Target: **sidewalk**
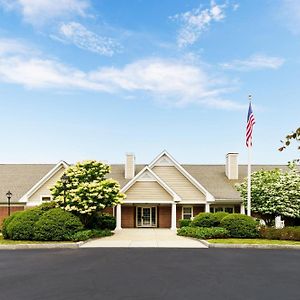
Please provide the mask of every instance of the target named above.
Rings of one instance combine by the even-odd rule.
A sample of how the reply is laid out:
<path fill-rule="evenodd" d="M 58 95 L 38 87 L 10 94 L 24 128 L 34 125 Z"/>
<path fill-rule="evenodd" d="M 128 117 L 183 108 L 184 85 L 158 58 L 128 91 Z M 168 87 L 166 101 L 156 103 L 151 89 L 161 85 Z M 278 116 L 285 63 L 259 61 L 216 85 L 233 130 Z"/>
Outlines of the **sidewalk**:
<path fill-rule="evenodd" d="M 107 247 L 139 247 L 162 248 L 209 248 L 199 241 L 185 237 L 177 236 L 175 231 L 168 229 L 156 229 L 150 228 L 148 229 L 127 229 L 117 230 L 113 236 L 98 239 L 89 241 L 80 246 L 80 248 Z"/>

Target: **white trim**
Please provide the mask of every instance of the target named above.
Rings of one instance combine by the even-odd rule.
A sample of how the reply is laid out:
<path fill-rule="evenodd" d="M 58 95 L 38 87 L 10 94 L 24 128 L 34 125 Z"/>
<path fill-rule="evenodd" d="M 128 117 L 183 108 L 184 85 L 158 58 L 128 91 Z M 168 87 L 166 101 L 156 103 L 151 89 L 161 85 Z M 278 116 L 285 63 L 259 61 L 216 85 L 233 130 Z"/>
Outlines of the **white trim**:
<path fill-rule="evenodd" d="M 184 219 L 184 208 L 191 208 L 191 218 L 190 218 L 192 221 L 193 217 L 193 206 L 191 205 L 182 205 L 182 215 L 181 219 Z"/>
<path fill-rule="evenodd" d="M 39 188 L 53 176 L 59 171 L 62 167 L 66 169 L 66 168 L 70 166 L 64 161 L 60 161 L 60 162 L 56 164 L 54 168 L 52 169 L 41 179 L 27 192 L 20 198 L 19 202 L 25 202 L 27 203 L 29 197 L 33 195 Z M 39 202 L 38 204 L 40 204 Z"/>
<path fill-rule="evenodd" d="M 171 230 L 176 230 L 177 226 L 176 225 L 177 207 L 177 205 L 175 201 L 173 204 L 172 202 L 171 211 Z"/>
<path fill-rule="evenodd" d="M 121 222 L 121 204 L 117 204 L 116 209 L 116 230 L 120 230 L 122 229 Z"/>
<path fill-rule="evenodd" d="M 229 205 L 231 204 L 227 205 L 226 204 L 224 205 L 220 204 L 220 205 L 217 204 L 211 207 L 212 208 L 214 213 L 215 213 L 215 209 L 218 208 L 222 208 L 222 212 L 225 212 L 225 208 L 232 208 L 233 212 L 234 213 L 235 213 L 235 209 L 234 205 Z"/>
<path fill-rule="evenodd" d="M 134 183 L 138 181 L 141 176 L 142 176 L 144 172 L 149 172 L 162 187 L 172 196 L 174 201 L 181 201 L 181 199 L 164 181 L 147 166 L 146 166 L 131 180 L 121 189 L 121 193 L 125 193 L 129 188 L 133 186 Z"/>
<path fill-rule="evenodd" d="M 164 151 L 159 154 L 149 165 L 149 168 L 152 169 L 156 164 L 162 156 L 166 155 L 173 163 L 174 165 L 177 169 L 180 172 L 197 188 L 203 193 L 204 193 L 206 197 L 206 201 L 215 201 L 215 200 L 214 196 L 210 193 L 189 173 L 169 154 L 165 149 Z"/>

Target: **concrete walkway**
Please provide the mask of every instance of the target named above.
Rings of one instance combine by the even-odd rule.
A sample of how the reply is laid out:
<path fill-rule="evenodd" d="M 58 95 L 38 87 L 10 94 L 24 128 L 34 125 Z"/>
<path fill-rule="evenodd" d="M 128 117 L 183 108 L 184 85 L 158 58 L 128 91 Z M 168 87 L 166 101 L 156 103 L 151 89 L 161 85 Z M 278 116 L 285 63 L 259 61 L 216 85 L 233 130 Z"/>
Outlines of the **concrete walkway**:
<path fill-rule="evenodd" d="M 163 248 L 209 248 L 199 241 L 185 237 L 177 236 L 175 231 L 168 229 L 154 229 L 150 228 L 148 229 L 128 229 L 116 230 L 114 235 L 109 237 L 102 238 L 89 241 L 80 246 L 81 248 L 104 247 L 140 247 Z"/>

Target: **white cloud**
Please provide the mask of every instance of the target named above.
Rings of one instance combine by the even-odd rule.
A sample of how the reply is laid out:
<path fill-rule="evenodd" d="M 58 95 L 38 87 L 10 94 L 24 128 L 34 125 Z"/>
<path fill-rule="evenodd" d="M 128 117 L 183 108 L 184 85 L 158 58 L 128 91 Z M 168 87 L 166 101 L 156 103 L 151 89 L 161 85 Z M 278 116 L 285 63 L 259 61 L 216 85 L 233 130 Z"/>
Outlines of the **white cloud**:
<path fill-rule="evenodd" d="M 174 106 L 184 106 L 190 104 L 196 104 L 224 109 L 239 109 L 243 107 L 234 101 L 223 100 L 223 96 L 232 91 L 232 85 L 222 78 L 212 76 L 202 66 L 181 61 L 176 60 L 167 60 L 160 58 L 154 58 L 135 61 L 120 68 L 112 67 L 103 67 L 87 72 L 68 66 L 58 61 L 52 59 L 48 59 L 41 56 L 26 54 L 22 51 L 7 51 L 0 53 L 0 80 L 9 83 L 19 84 L 27 88 L 36 89 L 46 88 L 60 91 L 78 89 L 89 91 L 96 91 L 127 96 L 143 95 L 142 97 L 149 96 L 154 100 Z M 0 40 L 0 44 L 4 48 L 5 41 Z"/>
<path fill-rule="evenodd" d="M 225 18 L 225 10 L 228 4 L 217 5 L 214 0 L 210 2 L 210 8 L 202 9 L 199 8 L 188 11 L 184 13 L 178 14 L 170 18 L 179 21 L 183 24 L 182 25 L 178 33 L 177 42 L 180 47 L 183 47 L 194 44 L 200 37 L 203 32 L 208 29 L 212 22 L 219 22 Z"/>
<path fill-rule="evenodd" d="M 33 25 L 38 25 L 43 24 L 50 20 L 62 18 L 70 16 L 79 16 L 83 17 L 87 16 L 87 11 L 90 5 L 88 0 L 0 0 L 0 4 L 4 9 L 17 11 L 21 13 L 23 17 L 24 21 Z"/>
<path fill-rule="evenodd" d="M 60 26 L 58 35 L 52 37 L 62 42 L 71 43 L 82 49 L 90 51 L 101 55 L 110 56 L 114 55 L 117 52 L 121 52 L 121 45 L 114 40 L 114 39 L 102 36 L 90 31 L 85 27 L 81 24 L 76 22 L 71 22 L 69 23 L 65 23 Z"/>
<path fill-rule="evenodd" d="M 284 24 L 289 28 L 292 33 L 296 34 L 300 34 L 300 1 L 298 0 L 281 0 L 281 6 L 278 8 L 276 5 L 276 13 L 279 17 L 279 18 L 283 19 Z"/>
<path fill-rule="evenodd" d="M 253 55 L 248 58 L 244 60 L 234 60 L 231 62 L 221 64 L 222 68 L 240 71 L 248 71 L 266 69 L 277 69 L 283 65 L 285 61 L 283 58 L 256 54 L 257 55 Z"/>

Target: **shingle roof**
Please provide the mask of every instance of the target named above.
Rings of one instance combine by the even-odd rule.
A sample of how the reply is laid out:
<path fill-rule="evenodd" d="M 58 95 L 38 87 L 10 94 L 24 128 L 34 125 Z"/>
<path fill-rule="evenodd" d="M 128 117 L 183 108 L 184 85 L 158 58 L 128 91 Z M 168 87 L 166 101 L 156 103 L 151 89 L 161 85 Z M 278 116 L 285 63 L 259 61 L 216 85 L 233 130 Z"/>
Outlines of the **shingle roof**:
<path fill-rule="evenodd" d="M 54 164 L 0 164 L 0 203 L 7 203 L 6 193 L 9 189 L 13 194 L 11 201 L 15 202 L 20 199 L 23 195 L 55 166 Z M 239 194 L 235 188 L 235 184 L 242 181 L 247 175 L 247 165 L 239 165 L 239 180 L 228 180 L 225 174 L 225 165 L 195 165 L 183 164 L 182 166 L 187 171 L 217 199 L 224 200 L 228 199 L 233 200 L 233 199 L 240 200 Z M 118 181 L 122 187 L 130 180 L 124 178 L 124 164 L 111 164 L 111 172 L 108 176 Z M 278 168 L 286 170 L 288 166 L 278 165 L 252 165 L 252 171 L 255 171 L 263 169 L 268 170 Z M 136 167 L 136 174 L 142 170 L 146 165 L 137 164 Z"/>
<path fill-rule="evenodd" d="M 230 180 L 226 177 L 225 172 L 225 165 L 195 165 L 183 164 L 182 167 L 188 172 L 207 190 L 217 199 L 224 200 L 228 199 L 233 200 L 233 199 L 240 200 L 240 196 L 235 187 L 235 184 L 243 181 L 243 180 L 247 175 L 247 165 L 239 165 L 239 180 Z M 109 177 L 113 178 L 119 182 L 122 188 L 129 180 L 124 179 L 124 165 L 120 164 L 116 165 L 112 164 L 111 167 L 111 172 Z M 276 168 L 287 170 L 287 166 L 281 165 L 252 165 L 252 172 L 257 171 L 262 169 L 269 170 Z M 136 174 L 146 166 L 147 165 L 136 165 Z"/>
<path fill-rule="evenodd" d="M 16 202 L 35 184 L 53 168 L 56 166 L 53 164 L 0 164 L 0 203 L 6 203 L 7 201 L 6 194 L 9 189 L 13 193 L 11 200 L 12 203 Z"/>

